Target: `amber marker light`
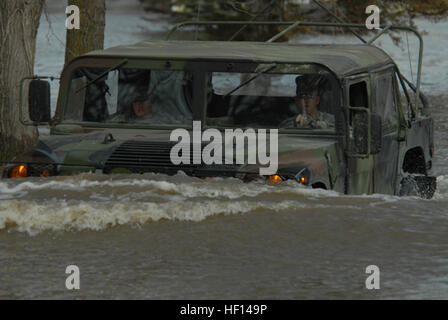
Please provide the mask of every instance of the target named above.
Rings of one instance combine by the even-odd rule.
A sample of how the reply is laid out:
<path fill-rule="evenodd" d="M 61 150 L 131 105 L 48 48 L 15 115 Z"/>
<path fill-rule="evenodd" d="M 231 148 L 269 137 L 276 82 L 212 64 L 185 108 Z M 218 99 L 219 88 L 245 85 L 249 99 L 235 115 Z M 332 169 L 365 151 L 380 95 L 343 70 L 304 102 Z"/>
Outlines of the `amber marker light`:
<path fill-rule="evenodd" d="M 300 183 L 305 184 L 307 183 L 307 178 L 305 177 L 300 177 Z"/>
<path fill-rule="evenodd" d="M 49 177 L 50 175 L 50 174 L 49 170 L 44 170 L 40 175 L 40 177 Z"/>
<path fill-rule="evenodd" d="M 270 178 L 268 179 L 269 181 L 275 183 L 284 181 L 283 180 L 283 178 L 278 175 L 273 175 L 268 177 Z"/>
<path fill-rule="evenodd" d="M 18 165 L 14 167 L 11 173 L 11 177 L 14 178 L 23 178 L 28 176 L 27 170 L 26 166 L 22 165 Z"/>

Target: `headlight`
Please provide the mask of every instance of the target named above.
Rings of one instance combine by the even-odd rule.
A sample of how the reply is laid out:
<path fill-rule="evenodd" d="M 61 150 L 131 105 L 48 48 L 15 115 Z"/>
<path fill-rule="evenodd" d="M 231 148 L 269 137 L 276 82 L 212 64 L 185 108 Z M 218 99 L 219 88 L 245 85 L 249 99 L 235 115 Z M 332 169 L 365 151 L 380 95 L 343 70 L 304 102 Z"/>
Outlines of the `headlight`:
<path fill-rule="evenodd" d="M 11 178 L 24 178 L 28 176 L 28 170 L 26 166 L 24 165 L 17 165 L 15 166 L 14 166 L 11 172 Z"/>
<path fill-rule="evenodd" d="M 2 178 L 15 178 L 38 177 L 47 177 L 57 175 L 58 171 L 57 164 L 59 161 L 58 157 L 54 154 L 47 150 L 49 148 L 44 146 L 46 150 L 36 149 L 18 156 L 8 163 L 3 169 Z"/>
<path fill-rule="evenodd" d="M 265 177 L 266 180 L 272 183 L 276 183 L 285 181 L 290 179 L 295 180 L 299 183 L 303 185 L 309 185 L 311 178 L 311 169 L 307 167 L 291 167 L 289 168 L 282 168 L 278 173 L 270 176 Z"/>
<path fill-rule="evenodd" d="M 51 174 L 49 170 L 45 169 L 40 175 L 40 177 L 47 177 L 51 176 Z"/>
<path fill-rule="evenodd" d="M 54 176 L 55 174 L 54 166 L 51 164 L 22 164 L 16 165 L 4 169 L 2 176 L 4 178 L 16 178 L 37 177 L 45 177 Z"/>

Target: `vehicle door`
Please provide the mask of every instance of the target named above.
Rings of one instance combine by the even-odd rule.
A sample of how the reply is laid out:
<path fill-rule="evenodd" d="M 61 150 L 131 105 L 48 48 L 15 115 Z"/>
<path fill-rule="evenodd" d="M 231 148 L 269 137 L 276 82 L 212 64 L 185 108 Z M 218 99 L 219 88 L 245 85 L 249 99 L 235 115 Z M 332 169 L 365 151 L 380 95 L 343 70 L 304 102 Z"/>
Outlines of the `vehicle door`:
<path fill-rule="evenodd" d="M 348 128 L 348 136 L 347 147 L 355 144 L 354 130 L 355 128 L 355 114 L 364 112 L 363 109 L 370 110 L 371 112 L 370 85 L 370 78 L 368 74 L 364 74 L 349 78 L 345 80 L 346 94 L 346 104 L 348 107 L 347 122 Z M 373 191 L 373 179 L 372 175 L 373 161 L 373 156 L 369 154 L 356 154 L 351 147 L 348 147 L 347 153 L 347 165 L 346 188 L 346 192 L 349 194 L 371 194 Z"/>
<path fill-rule="evenodd" d="M 398 100 L 396 84 L 393 67 L 384 71 L 372 74 L 372 92 L 373 112 L 381 116 L 382 122 L 382 140 L 380 152 L 374 155 L 373 184 L 375 193 L 386 194 L 395 194 L 397 180 L 397 176 L 399 149 L 399 135 L 400 127 L 398 107 Z"/>

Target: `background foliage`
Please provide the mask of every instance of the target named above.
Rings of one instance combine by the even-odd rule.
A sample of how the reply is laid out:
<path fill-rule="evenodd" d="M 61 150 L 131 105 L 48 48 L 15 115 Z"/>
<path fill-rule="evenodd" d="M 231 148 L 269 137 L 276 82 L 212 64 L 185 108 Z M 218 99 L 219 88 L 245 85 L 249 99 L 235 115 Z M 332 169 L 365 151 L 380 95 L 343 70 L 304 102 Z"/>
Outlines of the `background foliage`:
<path fill-rule="evenodd" d="M 293 0 L 173 0 L 169 1 L 149 0 L 139 0 L 146 4 L 146 10 L 170 13 L 174 17 L 176 22 L 187 20 L 257 20 L 294 21 L 299 20 L 337 22 L 334 18 L 316 5 L 310 0 L 310 4 L 306 4 L 307 1 Z M 351 23 L 364 23 L 368 16 L 365 12 L 368 5 L 376 4 L 381 10 L 381 24 L 411 25 L 415 27 L 414 19 L 419 16 L 425 16 L 437 20 L 447 17 L 448 11 L 448 0 L 321 0 L 320 2 L 338 16 Z M 237 40 L 266 40 L 285 27 L 250 27 L 238 36 Z M 205 29 L 207 34 L 211 34 L 214 40 L 228 40 L 240 27 L 225 27 L 210 27 Z M 325 29 L 318 32 L 342 32 L 342 30 L 331 30 Z M 312 32 L 316 29 L 301 28 L 302 32 Z"/>

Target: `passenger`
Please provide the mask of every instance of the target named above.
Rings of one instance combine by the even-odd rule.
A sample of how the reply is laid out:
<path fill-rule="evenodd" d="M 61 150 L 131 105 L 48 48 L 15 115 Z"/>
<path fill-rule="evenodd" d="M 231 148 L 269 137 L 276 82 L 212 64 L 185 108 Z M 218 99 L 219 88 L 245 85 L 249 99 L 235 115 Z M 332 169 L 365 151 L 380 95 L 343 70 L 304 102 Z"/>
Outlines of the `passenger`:
<path fill-rule="evenodd" d="M 140 95 L 135 98 L 132 104 L 131 113 L 130 118 L 136 120 L 144 120 L 149 119 L 152 117 L 151 110 L 151 104 L 148 97 L 145 95 Z"/>
<path fill-rule="evenodd" d="M 307 128 L 325 129 L 334 127 L 334 116 L 328 113 L 319 111 L 319 105 L 324 86 L 326 79 L 321 75 L 314 75 L 304 75 L 296 78 L 296 103 L 301 113 L 297 115 L 295 120 L 298 127 Z"/>
<path fill-rule="evenodd" d="M 124 106 L 122 111 L 115 114 L 108 120 L 111 122 L 117 122 L 122 123 L 140 121 L 152 118 L 152 105 L 149 98 L 147 94 L 133 94 L 134 98 L 129 98 L 125 101 L 122 102 L 123 106 Z"/>

